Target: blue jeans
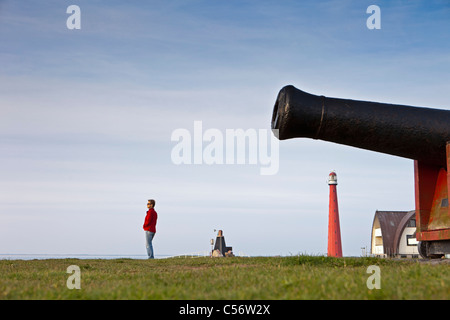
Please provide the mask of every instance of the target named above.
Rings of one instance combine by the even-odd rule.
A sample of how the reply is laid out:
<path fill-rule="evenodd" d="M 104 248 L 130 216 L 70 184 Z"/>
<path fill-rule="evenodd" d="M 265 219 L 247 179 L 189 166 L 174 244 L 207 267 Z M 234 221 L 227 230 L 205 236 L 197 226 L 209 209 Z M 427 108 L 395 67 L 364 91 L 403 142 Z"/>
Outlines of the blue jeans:
<path fill-rule="evenodd" d="M 146 247 L 149 260 L 154 258 L 154 254 L 153 250 L 152 241 L 154 237 L 155 233 L 154 232 L 146 231 L 145 230 L 146 242 Z"/>

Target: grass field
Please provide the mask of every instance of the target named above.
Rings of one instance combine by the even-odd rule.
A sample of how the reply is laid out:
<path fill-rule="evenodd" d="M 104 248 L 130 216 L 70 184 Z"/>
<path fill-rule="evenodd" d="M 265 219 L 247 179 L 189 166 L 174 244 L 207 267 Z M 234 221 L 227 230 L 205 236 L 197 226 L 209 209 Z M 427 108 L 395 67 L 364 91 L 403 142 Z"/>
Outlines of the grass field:
<path fill-rule="evenodd" d="M 216 299 L 240 300 L 245 299 L 271 300 L 318 299 L 429 299 L 448 300 L 450 296 L 450 264 L 369 258 L 337 258 L 301 255 L 288 257 L 178 258 L 147 260 L 120 259 L 108 260 L 60 259 L 38 260 L 0 260 L 0 299 L 168 299 L 172 300 L 187 299 L 203 300 Z M 77 265 L 80 269 L 80 276 L 81 289 L 68 289 L 66 283 L 71 274 L 67 273 L 67 268 L 71 265 Z M 380 289 L 369 289 L 366 284 L 371 274 L 366 271 L 371 264 L 380 267 Z"/>

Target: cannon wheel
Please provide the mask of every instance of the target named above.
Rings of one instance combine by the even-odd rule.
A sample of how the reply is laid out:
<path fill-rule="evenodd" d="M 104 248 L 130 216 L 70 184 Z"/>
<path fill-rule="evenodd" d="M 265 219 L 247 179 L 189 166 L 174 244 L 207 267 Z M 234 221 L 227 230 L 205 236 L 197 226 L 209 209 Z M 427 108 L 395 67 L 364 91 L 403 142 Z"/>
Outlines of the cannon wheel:
<path fill-rule="evenodd" d="M 428 249 L 429 241 L 419 241 L 418 244 L 418 251 L 421 257 L 425 259 L 438 259 L 442 258 L 443 254 L 429 254 L 428 251 L 429 251 Z"/>
<path fill-rule="evenodd" d="M 418 244 L 418 250 L 419 254 L 422 258 L 427 259 L 426 247 L 426 243 L 422 242 L 424 241 L 419 241 Z"/>

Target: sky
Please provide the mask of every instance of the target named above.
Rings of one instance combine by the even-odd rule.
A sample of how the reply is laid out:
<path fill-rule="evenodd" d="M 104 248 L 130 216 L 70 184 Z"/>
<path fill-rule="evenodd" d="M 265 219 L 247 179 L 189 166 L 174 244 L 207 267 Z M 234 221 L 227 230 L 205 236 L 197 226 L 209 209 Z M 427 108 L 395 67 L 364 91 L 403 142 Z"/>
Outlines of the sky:
<path fill-rule="evenodd" d="M 217 0 L 161 1 L 15 1 L 0 1 L 0 254 L 100 254 L 145 255 L 144 221 L 147 199 L 155 199 L 158 216 L 157 233 L 153 242 L 156 256 L 206 252 L 219 230 L 223 230 L 227 246 L 232 246 L 235 254 L 255 256 L 308 254 L 321 255 L 327 253 L 328 203 L 327 175 L 335 169 L 338 179 L 337 190 L 344 256 L 360 256 L 364 247 L 370 247 L 371 227 L 376 210 L 414 210 L 413 161 L 397 157 L 317 140 L 297 139 L 279 141 L 277 156 L 280 162 L 274 175 L 261 175 L 261 163 L 201 164 L 176 164 L 172 154 L 179 141 L 172 139 L 173 132 L 190 132 L 193 140 L 196 123 L 201 123 L 203 132 L 226 134 L 227 130 L 240 129 L 266 133 L 258 141 L 269 146 L 274 140 L 269 127 L 278 90 L 289 84 L 309 93 L 331 97 L 450 109 L 450 3 L 446 1 L 275 1 Z M 369 29 L 366 24 L 370 4 L 380 6 L 381 29 Z M 80 8 L 80 29 L 69 29 L 67 23 L 73 14 L 65 11 L 73 3 Z M 201 153 L 209 142 L 203 142 Z"/>

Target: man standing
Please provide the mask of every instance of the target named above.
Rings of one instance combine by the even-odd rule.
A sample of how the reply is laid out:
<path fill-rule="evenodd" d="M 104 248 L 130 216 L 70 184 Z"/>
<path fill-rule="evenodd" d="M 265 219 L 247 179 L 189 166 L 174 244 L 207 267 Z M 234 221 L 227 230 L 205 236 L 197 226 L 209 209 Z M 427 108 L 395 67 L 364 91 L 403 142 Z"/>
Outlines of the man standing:
<path fill-rule="evenodd" d="M 157 213 L 154 209 L 155 204 L 155 200 L 151 199 L 148 202 L 147 206 L 148 210 L 145 219 L 143 227 L 144 231 L 145 229 L 146 243 L 146 247 L 149 260 L 154 258 L 154 256 L 152 242 L 156 232 Z"/>

